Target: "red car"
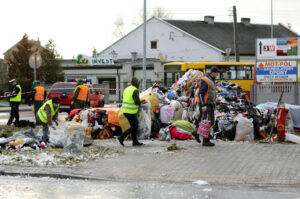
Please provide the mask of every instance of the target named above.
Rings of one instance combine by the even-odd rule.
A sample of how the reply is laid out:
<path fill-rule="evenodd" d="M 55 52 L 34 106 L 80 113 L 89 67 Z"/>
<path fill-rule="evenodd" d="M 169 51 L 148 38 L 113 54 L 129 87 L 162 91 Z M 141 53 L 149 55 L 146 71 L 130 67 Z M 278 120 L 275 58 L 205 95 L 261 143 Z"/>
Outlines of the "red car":
<path fill-rule="evenodd" d="M 75 104 L 71 105 L 72 97 L 73 99 L 74 91 L 76 86 L 76 82 L 58 82 L 53 84 L 48 92 L 48 98 L 51 99 L 54 97 L 59 97 L 60 101 L 60 111 L 70 112 L 71 109 L 75 108 Z M 92 84 L 84 84 L 89 87 L 88 103 L 89 107 L 103 107 L 104 105 L 104 96 L 94 89 Z"/>

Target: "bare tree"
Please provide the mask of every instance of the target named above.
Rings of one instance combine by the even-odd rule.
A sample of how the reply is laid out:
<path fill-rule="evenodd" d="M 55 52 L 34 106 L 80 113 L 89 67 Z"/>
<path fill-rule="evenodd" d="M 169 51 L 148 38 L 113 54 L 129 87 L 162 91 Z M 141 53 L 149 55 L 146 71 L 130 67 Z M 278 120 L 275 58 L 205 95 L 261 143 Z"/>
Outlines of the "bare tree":
<path fill-rule="evenodd" d="M 98 56 L 98 52 L 96 48 L 97 47 L 94 47 L 92 53 L 92 57 L 95 58 Z"/>
<path fill-rule="evenodd" d="M 146 17 L 148 19 L 154 16 L 159 18 L 168 19 L 172 18 L 173 15 L 165 9 L 161 7 L 158 6 L 154 8 L 151 11 L 147 10 Z M 144 13 L 142 8 L 139 12 L 137 17 L 135 17 L 132 23 L 135 26 L 137 26 L 143 23 L 143 17 Z"/>
<path fill-rule="evenodd" d="M 113 33 L 113 36 L 118 39 L 124 36 L 124 32 L 123 30 L 124 26 L 124 22 L 122 17 L 119 16 L 114 23 L 115 29 Z"/>

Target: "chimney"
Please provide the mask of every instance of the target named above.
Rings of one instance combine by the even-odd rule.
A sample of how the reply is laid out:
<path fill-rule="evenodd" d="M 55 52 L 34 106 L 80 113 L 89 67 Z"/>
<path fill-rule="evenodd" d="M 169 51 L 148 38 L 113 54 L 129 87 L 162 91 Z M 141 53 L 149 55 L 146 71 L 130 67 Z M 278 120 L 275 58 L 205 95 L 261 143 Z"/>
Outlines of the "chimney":
<path fill-rule="evenodd" d="M 250 26 L 251 25 L 250 22 L 250 18 L 241 18 L 241 23 L 246 26 Z"/>
<path fill-rule="evenodd" d="M 208 24 L 214 24 L 214 16 L 204 16 L 204 22 L 206 22 Z"/>
<path fill-rule="evenodd" d="M 137 52 L 131 52 L 132 63 L 133 62 L 137 60 Z"/>

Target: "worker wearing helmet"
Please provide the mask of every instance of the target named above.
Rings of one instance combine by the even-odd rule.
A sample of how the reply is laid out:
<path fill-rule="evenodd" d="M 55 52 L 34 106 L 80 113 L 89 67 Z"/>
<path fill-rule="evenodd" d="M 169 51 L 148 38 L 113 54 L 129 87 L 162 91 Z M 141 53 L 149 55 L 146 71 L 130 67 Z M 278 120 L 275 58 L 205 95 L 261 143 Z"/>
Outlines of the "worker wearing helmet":
<path fill-rule="evenodd" d="M 8 119 L 7 125 L 11 125 L 14 119 L 15 119 L 15 123 L 18 123 L 19 121 L 19 105 L 21 101 L 22 90 L 20 85 L 18 84 L 16 79 L 13 79 L 9 81 L 9 83 L 13 88 L 13 90 L 11 94 L 10 95 L 9 100 L 11 108 L 9 120 Z"/>

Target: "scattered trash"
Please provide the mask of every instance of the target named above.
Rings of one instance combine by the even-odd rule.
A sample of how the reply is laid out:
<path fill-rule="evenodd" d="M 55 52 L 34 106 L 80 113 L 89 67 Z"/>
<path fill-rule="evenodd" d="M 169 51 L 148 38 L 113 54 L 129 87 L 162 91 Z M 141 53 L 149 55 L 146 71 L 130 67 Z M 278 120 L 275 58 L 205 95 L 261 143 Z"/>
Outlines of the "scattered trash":
<path fill-rule="evenodd" d="M 175 144 L 177 143 L 174 143 L 166 149 L 168 149 L 168 151 L 180 150 L 183 149 L 179 147 Z"/>
<path fill-rule="evenodd" d="M 194 185 L 208 185 L 209 183 L 207 181 L 199 180 L 192 183 Z"/>

